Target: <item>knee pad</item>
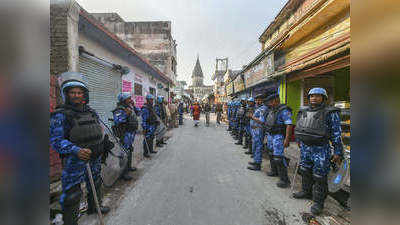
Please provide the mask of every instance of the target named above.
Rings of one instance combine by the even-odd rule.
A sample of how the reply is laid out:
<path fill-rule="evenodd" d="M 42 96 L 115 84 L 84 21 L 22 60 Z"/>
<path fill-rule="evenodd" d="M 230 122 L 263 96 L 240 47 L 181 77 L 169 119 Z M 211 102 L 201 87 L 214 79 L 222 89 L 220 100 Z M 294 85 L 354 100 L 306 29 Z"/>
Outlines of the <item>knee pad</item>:
<path fill-rule="evenodd" d="M 317 183 L 322 184 L 327 184 L 327 176 L 316 174 L 314 172 L 313 176 L 313 180 Z"/>
<path fill-rule="evenodd" d="M 82 192 L 80 188 L 80 185 L 76 185 L 66 192 L 66 196 L 64 200 L 64 206 L 70 206 L 74 205 L 79 204 L 82 194 Z"/>
<path fill-rule="evenodd" d="M 312 172 L 310 168 L 302 167 L 304 166 L 299 166 L 298 173 L 300 175 L 306 176 L 307 175 L 312 176 Z"/>

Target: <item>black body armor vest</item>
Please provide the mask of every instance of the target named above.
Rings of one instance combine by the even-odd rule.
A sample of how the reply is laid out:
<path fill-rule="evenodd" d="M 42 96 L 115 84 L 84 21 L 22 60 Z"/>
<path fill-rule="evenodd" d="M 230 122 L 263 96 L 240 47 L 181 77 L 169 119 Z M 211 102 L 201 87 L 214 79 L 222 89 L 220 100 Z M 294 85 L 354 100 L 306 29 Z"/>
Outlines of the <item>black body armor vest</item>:
<path fill-rule="evenodd" d="M 266 117 L 265 127 L 265 131 L 269 133 L 274 135 L 277 134 L 281 134 L 285 135 L 286 131 L 286 125 L 284 124 L 277 124 L 277 118 L 280 112 L 286 109 L 290 111 L 292 111 L 291 108 L 284 104 L 282 104 L 277 107 L 269 111 Z"/>
<path fill-rule="evenodd" d="M 242 119 L 244 116 L 246 112 L 245 109 L 245 107 L 241 107 L 238 109 L 237 116 L 240 121 L 241 119 L 242 121 Z"/>
<path fill-rule="evenodd" d="M 136 114 L 134 110 L 130 108 L 131 112 L 132 111 L 131 115 L 127 118 L 127 122 L 123 124 L 120 124 L 119 127 L 120 127 L 124 130 L 122 131 L 123 133 L 128 132 L 133 132 L 137 130 L 138 128 L 138 119 Z M 117 110 L 124 110 L 124 112 L 127 107 L 128 109 L 128 106 L 120 105 L 118 105 L 117 108 L 112 111 L 113 113 Z"/>
<path fill-rule="evenodd" d="M 307 145 L 323 145 L 327 143 L 329 139 L 330 134 L 326 123 L 326 119 L 329 113 L 339 111 L 339 109 L 334 107 L 327 107 L 323 106 L 315 109 L 313 109 L 310 107 L 305 107 L 300 109 L 297 117 L 297 121 L 295 131 L 295 135 L 297 139 L 298 139 Z"/>
<path fill-rule="evenodd" d="M 95 113 L 92 109 L 85 105 L 85 110 L 83 111 L 78 110 L 71 106 L 65 105 L 60 107 L 55 110 L 54 114 L 59 112 L 63 113 L 66 117 L 67 121 L 71 126 L 66 138 L 74 144 L 82 148 L 89 148 L 92 152 L 91 158 L 95 159 L 101 155 L 104 151 L 104 139 L 105 133 L 103 128 L 99 122 Z"/>
<path fill-rule="evenodd" d="M 149 111 L 149 116 L 148 121 L 147 121 L 149 125 L 157 126 L 159 122 L 158 122 L 156 114 L 152 106 L 150 106 L 146 104 L 143 106 L 146 107 Z"/>

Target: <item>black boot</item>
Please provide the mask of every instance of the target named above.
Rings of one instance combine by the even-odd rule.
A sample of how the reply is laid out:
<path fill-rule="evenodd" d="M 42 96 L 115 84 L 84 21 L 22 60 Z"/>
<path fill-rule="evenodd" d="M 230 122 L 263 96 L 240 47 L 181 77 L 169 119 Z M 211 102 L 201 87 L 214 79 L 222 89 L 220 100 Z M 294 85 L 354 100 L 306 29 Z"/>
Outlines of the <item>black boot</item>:
<path fill-rule="evenodd" d="M 287 173 L 287 167 L 284 165 L 283 158 L 278 156 L 274 156 L 274 164 L 276 164 L 277 169 L 280 180 L 277 184 L 278 187 L 282 188 L 286 188 L 290 186 L 290 182 Z"/>
<path fill-rule="evenodd" d="M 79 213 L 80 201 L 82 194 L 82 192 L 80 188 L 80 184 L 76 185 L 70 189 L 66 192 L 66 196 L 63 205 L 63 221 L 65 225 L 78 225 L 78 217 Z"/>
<path fill-rule="evenodd" d="M 102 206 L 102 189 L 101 180 L 99 179 L 98 181 L 94 181 L 96 182 L 95 185 L 97 198 L 100 206 L 100 210 L 103 215 L 108 213 L 110 210 L 110 208 L 106 206 Z M 90 214 L 97 213 L 97 211 L 94 199 L 93 193 L 92 191 L 88 191 L 88 193 L 87 197 L 88 197 L 87 201 L 88 205 L 87 214 Z M 89 185 L 91 184 L 86 184 Z"/>
<path fill-rule="evenodd" d="M 247 149 L 249 147 L 249 143 L 247 135 L 245 137 L 245 143 L 243 147 L 243 149 Z"/>
<path fill-rule="evenodd" d="M 237 145 L 242 145 L 243 143 L 243 138 L 239 136 L 238 138 L 238 142 L 234 143 Z"/>
<path fill-rule="evenodd" d="M 328 190 L 327 177 L 325 176 L 321 176 L 314 174 L 313 177 L 315 183 L 313 187 L 313 199 L 314 203 L 311 207 L 311 213 L 314 215 L 318 215 L 322 213 L 324 206 L 324 202 L 327 196 Z"/>
<path fill-rule="evenodd" d="M 157 152 L 153 150 L 154 143 L 153 145 L 154 141 L 154 137 L 150 139 L 149 140 L 149 153 L 153 154 L 157 153 Z"/>
<path fill-rule="evenodd" d="M 252 155 L 253 154 L 252 151 L 252 143 L 250 139 L 249 144 L 248 151 L 245 152 L 245 154 Z"/>
<path fill-rule="evenodd" d="M 313 182 L 312 173 L 311 169 L 310 169 L 300 166 L 298 170 L 298 175 L 299 173 L 302 177 L 302 190 L 299 192 L 293 194 L 293 198 L 300 199 L 312 199 L 312 192 Z"/>
<path fill-rule="evenodd" d="M 156 147 L 163 147 L 163 145 L 160 140 L 156 140 Z"/>
<path fill-rule="evenodd" d="M 251 161 L 247 163 L 251 165 L 255 165 L 258 164 L 252 161 Z"/>
<path fill-rule="evenodd" d="M 261 164 L 257 163 L 254 163 L 256 164 L 246 167 L 250 170 L 260 171 L 261 169 Z"/>
<path fill-rule="evenodd" d="M 269 154 L 270 167 L 270 171 L 268 173 L 267 171 L 267 176 L 273 177 L 277 177 L 278 175 L 277 165 L 276 164 L 273 159 L 273 155 L 271 154 Z"/>
<path fill-rule="evenodd" d="M 149 151 L 149 147 L 148 138 L 145 138 L 143 144 L 143 156 L 147 158 L 150 158 Z"/>
<path fill-rule="evenodd" d="M 129 150 L 128 155 L 127 170 L 128 172 L 132 172 L 138 170 L 134 167 L 132 167 L 132 159 L 133 151 L 132 146 Z"/>

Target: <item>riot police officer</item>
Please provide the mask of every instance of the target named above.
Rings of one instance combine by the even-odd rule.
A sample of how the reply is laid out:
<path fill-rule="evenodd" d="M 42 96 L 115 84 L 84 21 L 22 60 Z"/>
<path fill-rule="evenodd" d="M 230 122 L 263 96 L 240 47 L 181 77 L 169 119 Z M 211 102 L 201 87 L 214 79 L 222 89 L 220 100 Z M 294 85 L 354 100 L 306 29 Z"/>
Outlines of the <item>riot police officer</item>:
<path fill-rule="evenodd" d="M 267 97 L 266 101 L 270 109 L 265 121 L 265 130 L 268 136 L 267 141 L 269 147 L 269 151 L 270 159 L 274 159 L 271 162 L 271 173 L 268 175 L 274 175 L 275 172 L 280 177 L 280 181 L 276 185 L 281 188 L 285 188 L 289 186 L 290 182 L 287 173 L 288 160 L 284 155 L 284 148 L 288 147 L 290 142 L 291 133 L 292 127 L 292 115 L 291 110 L 288 106 L 284 104 L 280 104 L 280 99 L 278 93 L 274 93 Z"/>
<path fill-rule="evenodd" d="M 238 142 L 234 144 L 239 145 L 243 145 L 243 138 L 245 130 L 245 118 L 247 110 L 246 105 L 246 99 L 247 98 L 243 97 L 240 102 L 240 103 L 237 115 L 238 127 Z"/>
<path fill-rule="evenodd" d="M 144 148 L 143 156 L 147 158 L 151 157 L 150 156 L 149 153 L 156 153 L 156 151 L 153 151 L 153 146 L 155 134 L 156 127 L 157 127 L 159 122 L 157 119 L 156 114 L 154 111 L 153 106 L 153 102 L 154 96 L 150 94 L 149 93 L 146 97 L 146 102 L 143 106 L 141 116 L 142 114 L 142 125 L 145 136 L 144 140 L 143 141 L 143 150 Z"/>
<path fill-rule="evenodd" d="M 247 109 L 245 119 L 244 118 L 245 124 L 245 146 L 242 148 L 247 149 L 249 150 L 244 153 L 246 154 L 252 154 L 252 137 L 251 133 L 250 120 L 251 116 L 254 112 L 255 105 L 255 101 L 253 97 L 249 97 L 247 100 Z"/>
<path fill-rule="evenodd" d="M 240 104 L 241 103 L 236 100 L 234 100 L 232 112 L 232 122 L 233 128 L 232 135 L 235 140 L 239 139 L 238 138 L 238 118 L 237 120 L 239 106 Z"/>
<path fill-rule="evenodd" d="M 314 203 L 311 207 L 311 212 L 317 215 L 321 213 L 324 207 L 324 202 L 326 198 L 328 190 L 327 177 L 330 169 L 331 147 L 329 140 L 332 144 L 334 154 L 333 159 L 334 163 L 340 161 L 343 155 L 343 147 L 342 143 L 339 110 L 338 108 L 328 106 L 327 103 L 328 96 L 325 89 L 321 88 L 312 88 L 308 94 L 309 106 L 300 109 L 297 118 L 295 133 L 296 139 L 298 140 L 301 152 L 301 158 L 299 170 L 298 170 L 302 177 L 302 191 L 293 194 L 293 198 L 304 199 L 302 198 L 313 199 Z"/>
<path fill-rule="evenodd" d="M 228 127 L 227 131 L 229 132 L 232 131 L 232 118 L 231 114 L 232 110 L 232 103 L 230 100 L 227 104 L 228 108 L 227 106 L 227 115 L 228 123 Z"/>
<path fill-rule="evenodd" d="M 160 119 L 161 121 L 165 121 L 166 117 L 166 114 L 163 103 L 164 100 L 162 96 L 158 96 L 157 98 L 157 102 L 154 107 L 154 110 L 157 115 Z M 156 146 L 158 147 L 162 147 L 164 143 L 165 144 L 166 144 L 163 139 L 163 137 L 158 138 L 160 139 L 156 139 Z"/>
<path fill-rule="evenodd" d="M 62 161 L 62 173 L 61 177 L 62 187 L 62 193 L 60 198 L 60 202 L 63 212 L 64 225 L 76 225 L 78 220 L 80 201 L 82 194 L 80 184 L 85 180 L 88 193 L 88 207 L 87 214 L 95 213 L 94 194 L 96 194 L 100 204 L 102 197 L 101 191 L 102 181 L 100 173 L 101 171 L 101 162 L 105 152 L 113 148 L 113 143 L 109 141 L 104 132 L 104 128 L 100 124 L 98 115 L 93 109 L 88 106 L 89 100 L 89 91 L 86 85 L 82 74 L 75 72 L 66 72 L 61 74 L 59 78 L 61 94 L 64 104 L 57 107 L 55 111 L 51 114 L 50 125 L 50 142 L 52 149 L 58 152 Z M 93 192 L 90 184 L 86 167 L 86 162 L 89 162 L 95 185 L 96 193 Z M 107 213 L 110 209 L 107 207 L 101 206 L 100 208 L 102 213 Z"/>
<path fill-rule="evenodd" d="M 264 105 L 263 101 L 264 97 L 264 94 L 260 94 L 255 97 L 255 100 L 257 105 L 254 114 L 249 118 L 251 118 L 250 123 L 252 135 L 252 142 L 253 140 L 252 147 L 253 157 L 254 161 L 249 163 L 251 166 L 248 167 L 248 169 L 257 171 L 261 170 L 262 156 L 263 145 L 264 135 L 263 124 L 265 121 L 265 116 L 268 111 L 268 107 Z"/>
<path fill-rule="evenodd" d="M 118 95 L 118 100 L 117 107 L 113 111 L 113 116 L 115 128 L 114 130 L 117 130 L 117 135 L 120 139 L 120 141 L 126 150 L 128 150 L 128 161 L 123 173 L 122 179 L 126 180 L 130 180 L 133 178 L 129 174 L 130 171 L 134 171 L 137 169 L 131 166 L 132 162 L 133 147 L 132 145 L 135 139 L 136 132 L 138 128 L 138 121 L 137 116 L 138 110 L 132 105 L 133 101 L 131 98 L 131 94 L 127 92 L 123 92 Z"/>

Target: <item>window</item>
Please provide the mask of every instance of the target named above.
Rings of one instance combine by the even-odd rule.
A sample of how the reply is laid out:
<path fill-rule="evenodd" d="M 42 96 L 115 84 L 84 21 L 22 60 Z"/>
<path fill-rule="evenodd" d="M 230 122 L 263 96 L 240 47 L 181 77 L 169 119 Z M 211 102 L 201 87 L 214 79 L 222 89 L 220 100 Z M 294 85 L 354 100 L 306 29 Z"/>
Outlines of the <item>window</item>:
<path fill-rule="evenodd" d="M 134 95 L 137 96 L 142 96 L 142 85 L 137 83 L 134 83 Z"/>

